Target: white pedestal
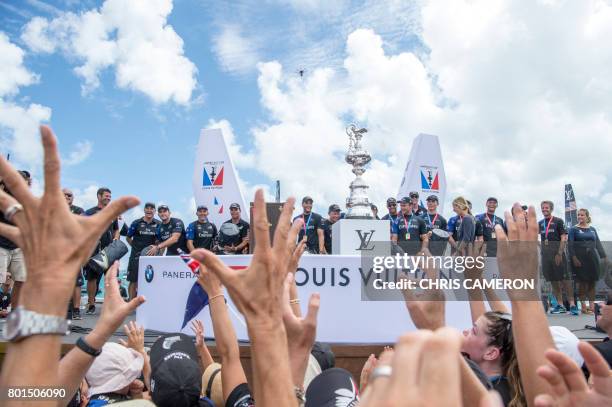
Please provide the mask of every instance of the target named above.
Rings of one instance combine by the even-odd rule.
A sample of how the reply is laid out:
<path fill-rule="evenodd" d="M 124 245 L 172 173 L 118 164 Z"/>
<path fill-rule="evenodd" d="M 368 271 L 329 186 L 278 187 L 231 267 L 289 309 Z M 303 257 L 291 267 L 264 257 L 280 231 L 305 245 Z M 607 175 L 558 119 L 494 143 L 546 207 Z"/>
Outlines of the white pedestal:
<path fill-rule="evenodd" d="M 358 255 L 367 254 L 367 252 L 376 250 L 376 242 L 390 242 L 390 222 L 387 220 L 363 219 L 342 219 L 332 225 L 332 254 L 337 255 Z"/>

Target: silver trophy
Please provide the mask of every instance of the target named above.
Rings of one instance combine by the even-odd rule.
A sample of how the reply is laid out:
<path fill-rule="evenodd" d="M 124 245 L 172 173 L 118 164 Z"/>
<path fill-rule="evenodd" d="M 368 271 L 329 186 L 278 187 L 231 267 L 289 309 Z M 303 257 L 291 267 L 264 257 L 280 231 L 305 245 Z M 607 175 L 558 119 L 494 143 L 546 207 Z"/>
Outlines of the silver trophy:
<path fill-rule="evenodd" d="M 351 124 L 346 128 L 346 132 L 349 137 L 349 149 L 345 157 L 347 163 L 353 166 L 352 172 L 357 176 L 350 184 L 350 195 L 347 199 L 347 205 L 348 209 L 345 218 L 354 219 L 373 219 L 373 215 L 367 193 L 368 187 L 361 177 L 365 171 L 365 167 L 371 160 L 370 154 L 362 148 L 361 141 L 363 134 L 367 132 L 367 128 L 358 128 L 355 124 Z"/>

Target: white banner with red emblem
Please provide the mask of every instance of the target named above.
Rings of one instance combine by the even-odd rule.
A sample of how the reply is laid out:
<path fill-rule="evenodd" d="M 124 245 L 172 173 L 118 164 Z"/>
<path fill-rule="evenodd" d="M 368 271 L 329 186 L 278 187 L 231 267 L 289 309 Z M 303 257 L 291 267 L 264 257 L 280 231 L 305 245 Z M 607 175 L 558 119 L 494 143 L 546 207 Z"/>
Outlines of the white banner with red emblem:
<path fill-rule="evenodd" d="M 237 176 L 221 129 L 202 129 L 196 153 L 192 185 L 196 206 L 203 205 L 209 209 L 208 220 L 219 226 L 230 218 L 229 207 L 233 202 L 241 205 L 242 218 L 248 221 L 249 217 L 249 211 L 246 205 L 239 187 Z"/>
<path fill-rule="evenodd" d="M 305 316 L 310 293 L 320 292 L 321 304 L 318 318 L 317 341 L 333 343 L 393 343 L 403 333 L 416 329 L 409 316 L 404 301 L 362 301 L 361 294 L 362 279 L 377 278 L 368 270 L 362 270 L 360 256 L 303 255 L 296 276 L 302 311 Z M 141 257 L 139 272 L 139 293 L 145 296 L 146 302 L 137 309 L 137 322 L 147 329 L 168 332 L 182 332 L 192 334 L 188 323 L 182 328 L 187 310 L 193 311 L 193 300 L 189 306 L 191 292 L 198 279 L 180 257 Z M 458 329 L 464 329 L 472 326 L 468 302 L 448 302 L 446 308 L 446 323 Z M 243 318 L 226 294 L 231 318 L 239 340 L 248 340 L 247 329 Z M 251 255 L 222 256 L 222 260 L 230 267 L 243 268 L 250 264 Z M 194 316 L 205 324 L 205 337 L 214 337 L 208 306 L 206 306 Z"/>
<path fill-rule="evenodd" d="M 446 189 L 446 180 L 443 161 L 438 137 L 434 135 L 424 134 L 419 134 L 413 142 L 409 158 L 406 167 L 404 175 L 399 188 L 397 197 L 398 201 L 404 197 L 408 197 L 411 192 L 415 191 L 419 193 L 419 200 L 422 206 L 425 206 L 426 198 L 431 195 L 437 195 L 439 202 L 438 212 L 442 213 L 444 208 Z"/>

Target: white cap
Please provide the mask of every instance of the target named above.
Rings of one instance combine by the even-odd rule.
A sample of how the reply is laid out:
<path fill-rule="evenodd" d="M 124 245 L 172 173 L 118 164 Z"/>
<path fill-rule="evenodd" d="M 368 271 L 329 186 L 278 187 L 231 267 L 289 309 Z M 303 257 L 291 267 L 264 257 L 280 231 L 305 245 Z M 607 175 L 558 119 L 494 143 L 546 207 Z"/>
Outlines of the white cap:
<path fill-rule="evenodd" d="M 567 328 L 562 326 L 551 326 L 550 329 L 557 350 L 568 356 L 577 363 L 580 368 L 584 365 L 584 360 L 578 349 L 578 345 L 579 341 L 578 337 Z"/>
<path fill-rule="evenodd" d="M 144 363 L 144 359 L 142 355 L 130 348 L 127 348 L 117 343 L 108 342 L 103 346 L 101 354 L 96 358 L 87 372 L 85 377 L 89 385 L 88 397 L 95 395 L 117 391 L 125 387 L 140 376 Z"/>

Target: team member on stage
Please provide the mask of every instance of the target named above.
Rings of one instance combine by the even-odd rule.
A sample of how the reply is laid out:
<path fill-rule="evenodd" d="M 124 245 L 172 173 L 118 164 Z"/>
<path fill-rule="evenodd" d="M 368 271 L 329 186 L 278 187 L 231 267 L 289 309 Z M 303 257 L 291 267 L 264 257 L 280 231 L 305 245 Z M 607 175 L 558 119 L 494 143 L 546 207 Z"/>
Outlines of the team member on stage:
<path fill-rule="evenodd" d="M 198 219 L 188 225 L 186 235 L 187 243 L 187 247 L 190 252 L 197 248 L 203 248 L 212 251 L 217 234 L 217 229 L 215 225 L 208 221 L 208 208 L 202 205 L 197 207 L 196 214 Z"/>
<path fill-rule="evenodd" d="M 98 290 L 99 283 L 102 277 L 103 273 L 99 273 L 95 270 L 85 266 L 84 269 L 87 282 L 88 304 L 86 314 L 95 314 L 95 297 Z M 95 249 L 90 257 L 92 257 L 107 246 L 114 240 L 119 239 L 119 228 L 118 221 L 115 219 L 109 226 L 101 236 Z M 102 187 L 97 190 L 97 198 L 98 202 L 96 206 L 85 211 L 85 216 L 92 216 L 108 206 L 112 198 L 112 194 L 109 188 Z"/>
<path fill-rule="evenodd" d="M 129 283 L 128 289 L 129 299 L 136 298 L 138 286 L 138 267 L 140 255 L 144 249 L 155 244 L 156 240 L 156 233 L 160 221 L 154 218 L 156 208 L 154 203 L 149 202 L 144 204 L 144 216 L 132 222 L 128 229 L 126 239 L 131 248 L 130 258 L 129 259 L 127 273 L 127 279 Z"/>
<path fill-rule="evenodd" d="M 309 253 L 327 254 L 324 243 L 325 242 L 323 229 L 322 228 L 322 217 L 318 214 L 312 212 L 313 200 L 310 196 L 305 196 L 302 201 L 303 213 L 295 217 L 293 221 L 299 218 L 303 220 L 303 225 L 298 236 L 298 240 L 302 239 L 305 234 L 307 238 L 306 247 Z"/>
<path fill-rule="evenodd" d="M 434 228 L 446 231 L 447 225 L 447 220 L 436 211 L 439 203 L 437 195 L 431 195 L 426 199 L 427 213 L 423 217 L 427 227 L 427 233 L 429 240 L 429 249 L 433 256 L 441 256 L 443 255 L 447 245 L 447 239 L 441 237 L 433 233 Z"/>
<path fill-rule="evenodd" d="M 230 244 L 224 246 L 223 249 L 226 254 L 239 254 L 248 253 L 249 232 L 250 224 L 242 219 L 241 218 L 241 209 L 239 203 L 232 203 L 230 206 L 230 212 L 231 218 L 223 223 L 232 223 L 236 225 L 239 231 L 239 233 Z"/>
<path fill-rule="evenodd" d="M 544 217 L 539 223 L 539 227 L 541 242 L 541 257 L 542 271 L 545 279 L 551 283 L 554 297 L 557 304 L 551 311 L 552 314 L 566 313 L 567 311 L 563 305 L 563 301 L 562 288 L 564 287 L 567 294 L 567 298 L 570 305 L 570 312 L 574 315 L 578 315 L 579 313 L 574 301 L 574 296 L 571 279 L 568 273 L 566 262 L 565 249 L 566 243 L 568 239 L 563 219 L 552 216 L 554 205 L 552 201 L 543 201 L 541 204 L 541 211 Z"/>
<path fill-rule="evenodd" d="M 73 204 L 74 199 L 74 195 L 72 191 L 68 188 L 64 188 L 62 191 L 65 197 L 70 209 L 71 213 L 75 214 L 80 215 L 84 214 L 84 209 L 80 207 Z"/>
<path fill-rule="evenodd" d="M 179 254 L 178 250 L 187 251 L 185 240 L 185 230 L 183 221 L 180 219 L 171 217 L 171 213 L 169 207 L 166 205 L 160 205 L 158 208 L 158 215 L 161 221 L 157 226 L 156 232 L 157 244 L 151 247 L 147 255 L 156 255 L 161 251 L 166 249 L 165 255 L 170 256 Z"/>
<path fill-rule="evenodd" d="M 468 201 L 462 197 L 457 197 L 453 202 L 453 209 L 458 218 L 455 222 L 454 227 L 456 234 L 456 238 L 453 238 L 454 248 L 457 255 L 464 255 L 466 254 L 465 250 L 468 244 L 475 242 L 476 224 L 473 216 L 472 216 Z"/>
<path fill-rule="evenodd" d="M 475 232 L 474 241 L 483 241 L 484 239 L 484 233 L 483 229 L 484 229 L 483 225 L 475 216 L 474 218 L 475 228 Z M 466 200 L 467 204 L 468 204 L 469 210 L 470 215 L 472 215 L 473 206 L 470 200 Z"/>
<path fill-rule="evenodd" d="M 569 253 L 571 257 L 578 294 L 578 298 L 581 302 L 581 312 L 591 314 L 594 312 L 595 291 L 595 286 L 599 276 L 600 261 L 607 262 L 607 257 L 597 233 L 596 229 L 590 225 L 591 221 L 590 212 L 586 209 L 579 209 L 577 213 L 578 224 L 570 228 L 568 237 L 569 243 Z M 587 300 L 589 301 L 589 309 L 586 305 Z"/>
<path fill-rule="evenodd" d="M 324 237 L 324 242 L 325 250 L 327 254 L 332 254 L 332 228 L 333 224 L 337 222 L 340 218 L 340 214 L 341 210 L 339 205 L 333 203 L 328 210 L 328 218 L 322 220 L 321 227 L 323 231 Z"/>
<path fill-rule="evenodd" d="M 378 209 L 376 205 L 372 204 L 371 203 L 371 208 L 374 219 L 379 220 L 380 220 L 379 216 L 378 215 Z"/>
<path fill-rule="evenodd" d="M 414 255 L 420 252 L 428 246 L 428 238 L 427 227 L 424 220 L 419 216 L 415 214 L 412 210 L 411 198 L 405 196 L 400 202 L 401 213 L 399 215 L 398 219 L 392 226 L 392 234 L 391 238 L 392 242 L 396 243 L 408 254 Z"/>
<path fill-rule="evenodd" d="M 498 225 L 504 227 L 503 218 L 495 215 L 495 212 L 498 206 L 498 200 L 494 197 L 489 197 L 486 202 L 486 212 L 478 215 L 475 218 L 477 222 L 481 225 L 482 232 L 482 236 L 486 246 L 486 257 L 496 257 L 497 251 L 497 237 L 495 231 L 495 226 Z"/>
<path fill-rule="evenodd" d="M 426 213 L 426 209 L 422 206 L 419 203 L 419 193 L 415 191 L 413 191 L 409 193 L 410 203 L 412 212 L 417 216 L 422 216 Z"/>
<path fill-rule="evenodd" d="M 392 233 L 393 223 L 397 222 L 398 217 L 397 204 L 396 198 L 391 197 L 387 199 L 387 205 L 388 213 L 383 216 L 381 220 L 389 220 L 390 222 L 389 228 L 390 232 L 390 236 Z"/>

